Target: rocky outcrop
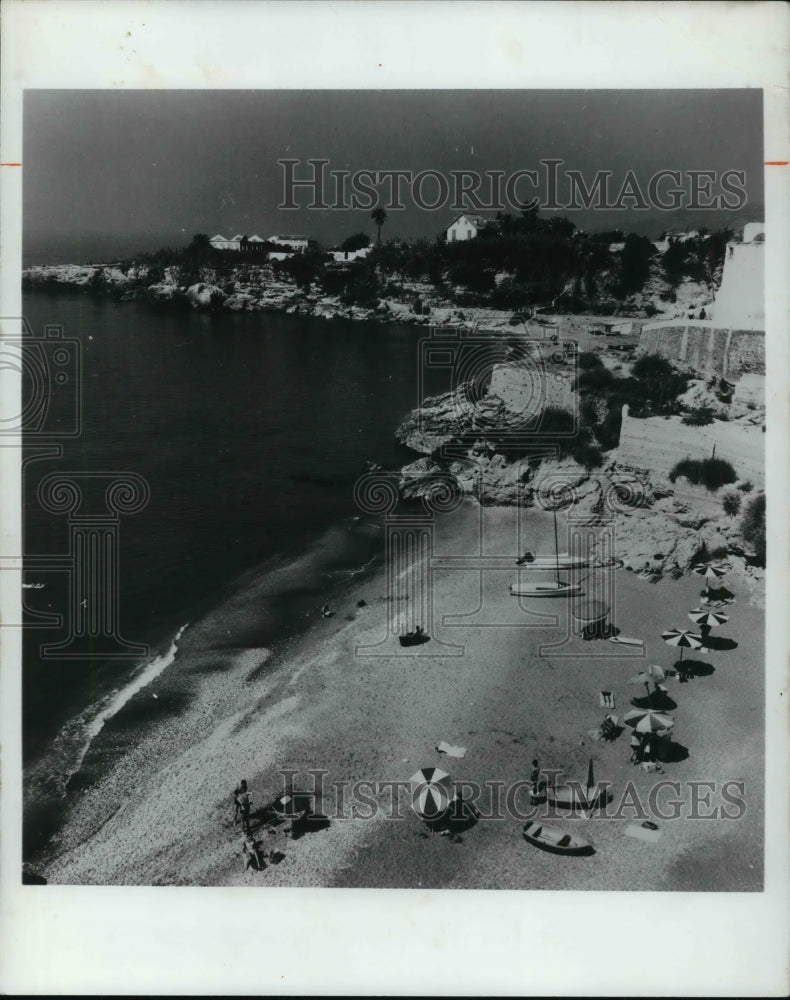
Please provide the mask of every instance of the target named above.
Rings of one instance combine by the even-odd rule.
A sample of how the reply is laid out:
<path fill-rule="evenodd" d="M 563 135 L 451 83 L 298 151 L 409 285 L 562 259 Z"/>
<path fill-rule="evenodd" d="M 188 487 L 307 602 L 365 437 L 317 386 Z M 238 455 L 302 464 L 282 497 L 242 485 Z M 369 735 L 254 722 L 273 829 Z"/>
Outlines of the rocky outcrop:
<path fill-rule="evenodd" d="M 207 310 L 221 306 L 225 300 L 226 297 L 223 291 L 219 287 L 201 282 L 188 287 L 185 294 L 186 300 L 194 309 Z"/>

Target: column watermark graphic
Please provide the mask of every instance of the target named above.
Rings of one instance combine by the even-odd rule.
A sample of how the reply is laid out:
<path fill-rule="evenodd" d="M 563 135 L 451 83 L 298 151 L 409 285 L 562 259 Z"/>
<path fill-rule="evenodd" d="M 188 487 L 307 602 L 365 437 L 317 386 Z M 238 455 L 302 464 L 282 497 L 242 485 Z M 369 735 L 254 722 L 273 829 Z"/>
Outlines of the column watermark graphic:
<path fill-rule="evenodd" d="M 78 338 L 67 336 L 62 326 L 47 325 L 39 337 L 23 317 L 0 319 L 0 369 L 5 389 L 0 417 L 0 446 L 20 453 L 22 539 L 21 552 L 0 553 L 0 571 L 15 571 L 22 577 L 59 577 L 65 581 L 65 606 L 45 611 L 28 606 L 26 594 L 47 586 L 41 582 L 22 582 L 22 621 L 3 620 L 3 627 L 56 630 L 62 635 L 58 640 L 40 644 L 39 657 L 51 660 L 101 660 L 148 656 L 148 644 L 128 640 L 121 635 L 119 603 L 121 574 L 120 526 L 123 518 L 141 513 L 151 497 L 147 480 L 137 472 L 122 470 L 81 470 L 39 473 L 42 463 L 62 462 L 67 447 L 84 433 L 83 391 L 83 348 Z M 65 518 L 67 532 L 62 551 L 29 551 L 30 533 L 25 527 L 36 504 L 38 510 Z"/>

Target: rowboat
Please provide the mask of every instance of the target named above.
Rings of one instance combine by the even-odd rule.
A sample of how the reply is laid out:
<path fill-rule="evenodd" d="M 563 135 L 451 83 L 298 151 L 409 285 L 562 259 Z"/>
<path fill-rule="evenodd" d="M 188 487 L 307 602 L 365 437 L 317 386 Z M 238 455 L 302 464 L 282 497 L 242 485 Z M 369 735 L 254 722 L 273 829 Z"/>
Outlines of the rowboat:
<path fill-rule="evenodd" d="M 549 852 L 561 854 L 586 854 L 593 853 L 593 848 L 589 843 L 579 836 L 566 833 L 558 828 L 537 823 L 536 821 L 528 821 L 523 828 L 523 835 L 527 842 Z"/>
<path fill-rule="evenodd" d="M 581 584 L 556 581 L 541 583 L 530 582 L 510 584 L 510 596 L 523 596 L 545 598 L 567 596 L 581 593 Z"/>

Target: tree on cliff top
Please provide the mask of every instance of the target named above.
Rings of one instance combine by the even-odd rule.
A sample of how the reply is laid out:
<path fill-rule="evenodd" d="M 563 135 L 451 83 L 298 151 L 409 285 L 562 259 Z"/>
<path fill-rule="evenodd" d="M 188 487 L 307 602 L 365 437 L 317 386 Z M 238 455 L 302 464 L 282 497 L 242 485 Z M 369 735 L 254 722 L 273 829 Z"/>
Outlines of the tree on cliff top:
<path fill-rule="evenodd" d="M 620 261 L 620 275 L 618 285 L 618 291 L 624 296 L 640 291 L 649 277 L 651 259 L 656 253 L 656 249 L 650 240 L 645 237 L 630 233 L 626 238 Z"/>
<path fill-rule="evenodd" d="M 340 245 L 341 251 L 353 252 L 359 249 L 365 248 L 370 245 L 370 237 L 366 234 L 362 232 L 358 232 L 347 237 Z"/>
<path fill-rule="evenodd" d="M 377 227 L 377 245 L 381 246 L 381 229 L 388 216 L 386 210 L 379 206 L 373 209 L 371 213 L 371 218 Z"/>

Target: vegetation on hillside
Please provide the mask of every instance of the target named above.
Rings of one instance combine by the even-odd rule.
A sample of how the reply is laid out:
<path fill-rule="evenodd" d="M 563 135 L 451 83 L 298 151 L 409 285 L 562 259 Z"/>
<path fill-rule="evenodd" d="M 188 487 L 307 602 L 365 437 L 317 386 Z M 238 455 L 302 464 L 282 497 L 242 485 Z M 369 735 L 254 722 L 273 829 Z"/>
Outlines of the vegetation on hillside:
<path fill-rule="evenodd" d="M 597 353 L 581 352 L 578 360 L 580 371 L 577 384 L 580 396 L 580 410 L 582 423 L 591 430 L 599 445 L 605 449 L 616 448 L 619 442 L 623 405 L 628 404 L 630 413 L 638 418 L 679 413 L 682 407 L 677 398 L 686 390 L 690 376 L 676 370 L 664 357 L 647 354 L 638 359 L 632 367 L 630 375 L 620 376 L 608 369 Z"/>
<path fill-rule="evenodd" d="M 727 461 L 722 459 L 708 458 L 701 460 L 689 458 L 684 458 L 674 465 L 669 475 L 670 481 L 674 483 L 678 477 L 684 477 L 691 483 L 695 485 L 703 485 L 708 491 L 713 491 L 724 485 L 733 483 L 738 479 L 734 467 Z"/>

